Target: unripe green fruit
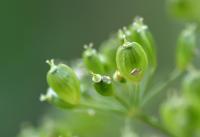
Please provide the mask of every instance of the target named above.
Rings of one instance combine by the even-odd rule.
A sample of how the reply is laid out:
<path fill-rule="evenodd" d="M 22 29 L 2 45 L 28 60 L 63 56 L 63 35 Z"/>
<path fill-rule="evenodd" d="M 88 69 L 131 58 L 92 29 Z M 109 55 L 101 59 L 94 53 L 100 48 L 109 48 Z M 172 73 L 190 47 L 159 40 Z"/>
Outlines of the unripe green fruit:
<path fill-rule="evenodd" d="M 47 61 L 48 65 L 49 63 L 51 67 L 47 74 L 47 81 L 49 85 L 56 93 L 60 99 L 67 103 L 72 105 L 76 105 L 79 104 L 80 100 L 80 83 L 75 73 L 71 68 L 66 65 L 62 64 L 55 65 L 52 59 L 51 61 Z"/>
<path fill-rule="evenodd" d="M 130 42 L 136 42 L 140 44 L 143 48 L 146 54 L 148 59 L 148 63 L 149 67 L 148 67 L 152 74 L 154 72 L 157 66 L 156 54 L 156 50 L 154 40 L 152 35 L 148 27 L 148 26 L 143 23 L 143 18 L 140 17 L 136 17 L 132 25 L 131 24 L 128 28 L 124 28 L 124 31 L 127 38 Z"/>
<path fill-rule="evenodd" d="M 73 105 L 68 103 L 59 98 L 57 94 L 50 88 L 49 88 L 46 94 L 47 95 L 43 95 L 43 93 L 40 97 L 40 101 L 46 101 L 51 104 L 57 106 L 55 107 L 64 108 L 71 108 L 75 106 Z"/>
<path fill-rule="evenodd" d="M 200 72 L 190 72 L 185 78 L 183 82 L 182 87 L 185 97 L 186 96 L 192 101 L 200 105 Z"/>
<path fill-rule="evenodd" d="M 128 80 L 133 81 L 131 82 L 137 83 L 141 81 L 144 75 L 148 65 L 148 62 L 146 54 L 142 47 L 142 46 L 135 42 L 130 43 L 130 42 L 125 41 L 125 43 L 121 46 L 119 47 L 117 52 L 116 59 L 117 67 L 122 76 L 123 76 Z"/>
<path fill-rule="evenodd" d="M 102 76 L 99 74 L 92 74 L 93 76 L 92 78 L 93 84 L 97 92 L 103 96 L 112 96 L 114 93 L 112 82 L 110 77 L 108 76 Z"/>
<path fill-rule="evenodd" d="M 100 47 L 100 53 L 103 55 L 105 64 L 106 66 L 106 71 L 109 72 L 114 72 L 116 69 L 116 54 L 117 50 L 120 45 L 120 40 L 116 37 L 118 36 L 113 35 L 115 36 L 110 37 L 107 41 L 103 42 Z"/>
<path fill-rule="evenodd" d="M 85 50 L 86 49 L 83 54 L 83 61 L 87 69 L 91 72 L 102 74 L 103 74 L 105 70 L 104 69 L 104 64 L 99 53 L 98 54 L 96 50 L 92 48 L 92 45 L 88 45 L 90 46 L 85 46 Z"/>
<path fill-rule="evenodd" d="M 195 30 L 195 26 L 188 26 L 180 35 L 178 41 L 176 55 L 176 60 L 177 68 L 181 70 L 185 70 L 189 65 L 192 61 L 194 57 L 195 53 L 196 45 L 196 39 Z"/>
<path fill-rule="evenodd" d="M 161 116 L 164 124 L 167 130 L 168 129 L 174 136 L 179 137 L 197 137 L 197 134 L 199 134 L 199 130 L 200 126 L 199 121 L 200 123 L 199 114 L 199 110 L 184 98 L 176 97 L 171 97 L 166 103 L 161 106 Z"/>

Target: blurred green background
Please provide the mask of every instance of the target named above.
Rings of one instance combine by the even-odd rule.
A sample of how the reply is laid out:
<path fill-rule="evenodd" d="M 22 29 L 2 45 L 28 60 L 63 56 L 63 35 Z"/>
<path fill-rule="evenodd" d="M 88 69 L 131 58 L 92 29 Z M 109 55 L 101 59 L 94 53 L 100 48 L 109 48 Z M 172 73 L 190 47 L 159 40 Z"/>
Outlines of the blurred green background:
<path fill-rule="evenodd" d="M 1 15 L 0 30 L 0 83 L 0 137 L 13 137 L 19 132 L 20 126 L 23 122 L 29 121 L 33 123 L 37 123 L 37 120 L 42 116 L 46 109 L 47 105 L 38 101 L 40 93 L 45 92 L 47 87 L 46 80 L 46 72 L 49 66 L 45 64 L 45 59 L 56 58 L 67 60 L 80 57 L 83 45 L 90 42 L 94 42 L 95 46 L 99 46 L 100 42 L 107 38 L 110 33 L 117 30 L 119 28 L 132 22 L 133 18 L 137 15 L 143 16 L 146 24 L 148 24 L 156 40 L 160 66 L 159 70 L 163 70 L 170 71 L 169 64 L 173 64 L 173 53 L 175 42 L 179 28 L 177 28 L 177 24 L 173 22 L 168 17 L 165 10 L 165 1 L 161 0 L 76 0 L 38 0 L 16 1 L 8 0 L 0 3 L 2 16 Z"/>

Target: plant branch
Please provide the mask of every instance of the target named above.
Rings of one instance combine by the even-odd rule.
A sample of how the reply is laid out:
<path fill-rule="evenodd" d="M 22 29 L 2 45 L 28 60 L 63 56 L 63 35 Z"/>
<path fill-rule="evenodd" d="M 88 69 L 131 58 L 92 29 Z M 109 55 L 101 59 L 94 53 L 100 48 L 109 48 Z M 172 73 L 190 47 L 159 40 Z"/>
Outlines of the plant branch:
<path fill-rule="evenodd" d="M 127 113 L 126 111 L 119 108 L 119 109 L 112 108 L 110 107 L 106 107 L 101 105 L 97 105 L 92 102 L 88 103 L 84 102 L 81 102 L 79 106 L 79 108 L 90 108 L 102 111 L 108 111 L 116 113 L 122 115 L 123 113 L 123 115 Z"/>
<path fill-rule="evenodd" d="M 147 95 L 144 99 L 141 105 L 142 106 L 143 106 L 156 96 L 158 94 L 162 91 L 178 78 L 182 73 L 179 71 L 175 69 L 171 74 L 167 80 L 162 82 L 163 83 L 159 84 L 159 86 L 153 90 L 148 93 L 150 94 L 147 94 Z"/>
<path fill-rule="evenodd" d="M 174 137 L 174 135 L 173 135 L 164 128 L 155 118 L 147 116 L 143 114 L 139 113 L 140 114 L 136 115 L 136 118 L 146 124 L 153 128 L 158 130 L 162 133 L 170 137 Z"/>
<path fill-rule="evenodd" d="M 123 107 L 124 105 L 124 108 L 128 109 L 129 108 L 129 104 L 122 98 L 115 94 L 114 97 Z"/>

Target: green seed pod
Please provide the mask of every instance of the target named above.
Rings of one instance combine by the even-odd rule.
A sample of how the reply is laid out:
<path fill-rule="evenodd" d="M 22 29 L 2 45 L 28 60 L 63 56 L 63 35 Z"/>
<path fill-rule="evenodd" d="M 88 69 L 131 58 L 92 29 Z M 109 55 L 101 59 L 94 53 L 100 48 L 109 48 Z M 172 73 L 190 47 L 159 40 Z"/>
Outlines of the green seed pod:
<path fill-rule="evenodd" d="M 51 61 L 47 61 L 47 62 L 50 66 L 51 67 L 47 74 L 47 81 L 50 87 L 53 89 L 60 99 L 67 103 L 72 105 L 76 105 L 79 104 L 80 100 L 80 83 L 74 71 L 69 67 L 63 64 L 61 64 L 55 65 L 52 59 Z"/>
<path fill-rule="evenodd" d="M 126 80 L 121 74 L 118 70 L 116 71 L 115 72 L 113 76 L 113 79 L 118 82 L 123 83 L 127 82 L 126 81 Z"/>
<path fill-rule="evenodd" d="M 198 0 L 168 0 L 167 2 L 167 6 L 168 10 L 171 15 L 179 18 L 184 20 L 185 21 L 195 21 L 200 22 L 200 1 Z"/>
<path fill-rule="evenodd" d="M 113 36 L 111 37 L 106 41 L 101 44 L 100 49 L 100 53 L 103 55 L 105 64 L 106 66 L 106 72 L 114 72 L 116 69 L 116 55 L 117 49 L 120 45 L 120 42 L 118 38 L 116 37 L 118 36 Z"/>
<path fill-rule="evenodd" d="M 92 80 L 94 82 L 94 86 L 97 92 L 103 96 L 112 96 L 114 93 L 112 82 L 110 77 L 108 76 L 102 76 L 99 74 L 91 74 L 93 75 Z"/>
<path fill-rule="evenodd" d="M 92 44 L 88 45 L 90 46 L 85 46 L 85 50 L 86 49 L 83 54 L 83 61 L 87 69 L 92 72 L 103 74 L 104 72 L 104 64 L 102 60 L 101 59 L 100 53 L 99 55 L 96 50 L 92 48 Z"/>
<path fill-rule="evenodd" d="M 199 114 L 199 110 L 194 106 L 188 102 L 185 98 L 179 97 L 170 97 L 170 99 L 161 106 L 161 115 L 164 125 L 174 136 L 179 137 L 197 137 L 199 134 L 199 130 L 200 126 L 199 121 L 200 123 Z"/>
<path fill-rule="evenodd" d="M 147 68 L 148 64 L 148 62 L 146 54 L 142 47 L 138 43 L 134 42 L 130 43 L 125 40 L 124 44 L 118 48 L 117 55 L 116 54 L 116 59 L 117 67 L 122 76 L 123 76 L 128 80 L 132 81 L 135 83 L 137 83 L 141 81 Z"/>
<path fill-rule="evenodd" d="M 56 94 L 50 87 L 47 91 L 46 95 L 43 95 L 43 93 L 40 97 L 40 101 L 46 101 L 51 104 L 57 106 L 55 107 L 64 108 L 70 108 L 75 107 L 73 105 L 66 102 L 59 98 L 57 94 Z"/>
<path fill-rule="evenodd" d="M 176 64 L 178 69 L 182 71 L 186 69 L 189 66 L 193 59 L 195 54 L 196 44 L 196 40 L 195 29 L 196 27 L 192 25 L 193 26 L 188 26 L 180 35 L 178 40 L 176 54 Z"/>
<path fill-rule="evenodd" d="M 192 101 L 197 104 L 200 104 L 200 72 L 190 72 L 184 79 L 183 83 L 182 84 L 182 89 L 184 93 L 184 95 L 190 99 Z"/>
<path fill-rule="evenodd" d="M 139 17 L 136 17 L 132 25 L 131 24 L 128 28 L 124 28 L 124 31 L 127 38 L 130 42 L 136 42 L 140 44 L 143 48 L 146 54 L 148 59 L 148 63 L 149 67 L 148 67 L 151 73 L 153 73 L 155 70 L 157 66 L 156 51 L 154 40 L 152 35 L 148 27 L 148 26 L 143 23 L 143 18 Z"/>

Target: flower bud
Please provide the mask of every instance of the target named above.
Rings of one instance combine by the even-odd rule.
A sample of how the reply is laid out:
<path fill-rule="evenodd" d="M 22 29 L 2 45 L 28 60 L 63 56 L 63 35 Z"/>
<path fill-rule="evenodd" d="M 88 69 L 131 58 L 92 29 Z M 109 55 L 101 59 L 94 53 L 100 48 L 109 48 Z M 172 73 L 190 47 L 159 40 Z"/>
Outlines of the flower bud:
<path fill-rule="evenodd" d="M 185 96 L 189 98 L 190 100 L 199 104 L 200 104 L 200 72 L 190 72 L 184 79 L 182 86 L 182 90 L 183 90 Z"/>
<path fill-rule="evenodd" d="M 126 81 L 126 79 L 122 76 L 118 70 L 116 71 L 115 72 L 113 76 L 113 79 L 118 82 L 123 83 L 127 82 Z"/>
<path fill-rule="evenodd" d="M 122 76 L 123 76 L 128 80 L 132 81 L 135 83 L 137 83 L 141 81 L 144 75 L 146 68 L 147 70 L 148 62 L 147 57 L 145 52 L 142 47 L 142 46 L 135 42 L 130 43 L 125 40 L 124 44 L 118 48 L 118 49 L 116 57 L 117 67 Z"/>
<path fill-rule="evenodd" d="M 200 1 L 198 0 L 168 0 L 167 6 L 168 10 L 171 15 L 179 18 L 184 20 L 185 21 L 195 21 L 200 22 L 200 15 L 199 17 L 200 13 Z"/>
<path fill-rule="evenodd" d="M 60 99 L 67 103 L 72 105 L 76 105 L 79 104 L 80 100 L 80 83 L 75 73 L 71 68 L 66 65 L 62 64 L 55 65 L 52 59 L 51 61 L 47 61 L 47 62 L 50 66 L 51 67 L 47 74 L 47 81 L 50 87 L 53 89 Z"/>
<path fill-rule="evenodd" d="M 43 93 L 40 97 L 40 101 L 46 101 L 51 104 L 61 108 L 70 108 L 75 107 L 73 105 L 66 102 L 59 98 L 57 94 L 56 94 L 50 87 L 47 91 L 46 95 L 43 95 Z"/>
<path fill-rule="evenodd" d="M 104 65 L 101 59 L 100 53 L 99 55 L 96 50 L 91 47 L 94 45 L 90 44 L 89 46 L 85 46 L 85 50 L 86 49 L 83 54 L 83 61 L 87 69 L 92 72 L 103 74 L 104 72 Z"/>
<path fill-rule="evenodd" d="M 112 82 L 111 78 L 108 76 L 102 76 L 99 74 L 91 74 L 93 75 L 92 80 L 94 82 L 94 86 L 97 92 L 103 96 L 112 96 L 114 93 Z"/>
<path fill-rule="evenodd" d="M 176 58 L 176 62 L 177 68 L 181 70 L 185 70 L 189 65 L 192 61 L 194 57 L 195 53 L 196 45 L 196 39 L 195 30 L 195 26 L 189 26 L 180 34 L 177 45 Z"/>
<path fill-rule="evenodd" d="M 156 50 L 153 37 L 151 33 L 148 28 L 148 26 L 143 23 L 143 18 L 139 17 L 136 17 L 133 23 L 128 29 L 126 28 L 124 28 L 125 35 L 127 36 L 127 40 L 129 40 L 131 42 L 136 42 L 140 44 L 143 48 L 147 56 L 148 60 L 149 70 L 150 68 L 151 72 L 152 74 L 155 70 L 157 66 L 156 54 Z"/>

